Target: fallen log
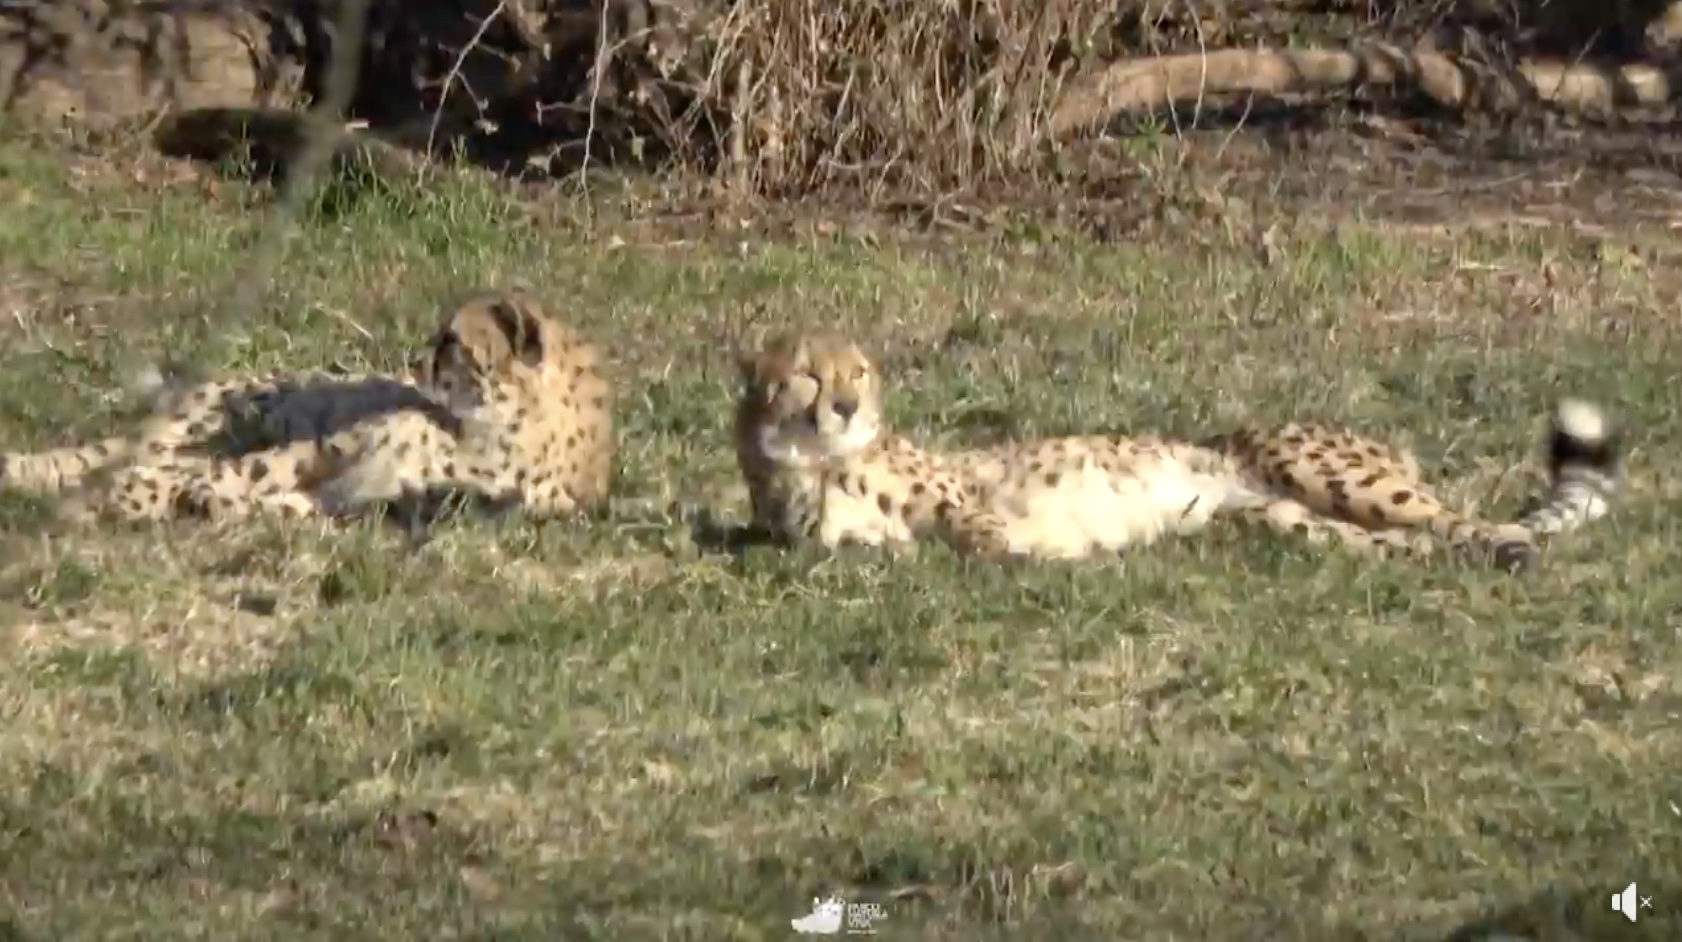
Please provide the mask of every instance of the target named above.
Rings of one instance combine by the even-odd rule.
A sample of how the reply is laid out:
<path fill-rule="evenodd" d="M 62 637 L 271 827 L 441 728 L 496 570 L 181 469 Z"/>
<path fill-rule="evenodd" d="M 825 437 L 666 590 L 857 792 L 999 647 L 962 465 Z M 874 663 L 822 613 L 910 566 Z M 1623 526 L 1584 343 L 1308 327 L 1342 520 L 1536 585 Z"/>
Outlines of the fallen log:
<path fill-rule="evenodd" d="M 1526 101 L 1539 101 L 1575 111 L 1609 113 L 1627 107 L 1664 104 L 1672 100 L 1682 76 L 1647 65 L 1606 66 L 1580 62 L 1524 61 L 1508 72 L 1465 64 L 1437 51 L 1374 45 L 1342 49 L 1229 49 L 1207 53 L 1128 59 L 1115 62 L 1070 83 L 1053 111 L 1049 129 L 1057 138 L 1095 128 L 1119 115 L 1189 107 L 1207 99 L 1237 95 L 1275 96 L 1342 92 L 1364 87 L 1416 91 L 1447 109 L 1464 110 L 1480 107 L 1505 112 Z"/>

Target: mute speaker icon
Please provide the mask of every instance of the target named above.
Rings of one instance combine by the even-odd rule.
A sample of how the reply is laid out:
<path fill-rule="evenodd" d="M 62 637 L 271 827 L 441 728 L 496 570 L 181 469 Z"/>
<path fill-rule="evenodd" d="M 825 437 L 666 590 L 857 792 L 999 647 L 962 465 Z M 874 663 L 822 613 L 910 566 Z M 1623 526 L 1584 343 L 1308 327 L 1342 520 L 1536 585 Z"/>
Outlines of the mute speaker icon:
<path fill-rule="evenodd" d="M 1620 892 L 1611 895 L 1611 909 L 1622 914 L 1632 923 L 1637 921 L 1637 884 L 1632 882 Z"/>

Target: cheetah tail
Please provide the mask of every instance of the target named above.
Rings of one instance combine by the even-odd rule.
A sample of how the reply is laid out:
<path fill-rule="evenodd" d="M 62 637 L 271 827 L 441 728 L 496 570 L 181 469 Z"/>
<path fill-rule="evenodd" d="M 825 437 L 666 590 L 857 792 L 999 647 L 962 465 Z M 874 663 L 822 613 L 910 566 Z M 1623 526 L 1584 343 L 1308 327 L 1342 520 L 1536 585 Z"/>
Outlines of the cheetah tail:
<path fill-rule="evenodd" d="M 1556 534 L 1574 530 L 1607 515 L 1612 500 L 1621 493 L 1624 485 L 1623 431 L 1616 427 L 1601 407 L 1583 400 L 1569 399 L 1559 402 L 1551 421 L 1544 452 L 1551 488 L 1541 504 L 1521 517 L 1519 523 L 1537 534 Z"/>
<path fill-rule="evenodd" d="M 127 456 L 131 444 L 126 438 L 114 437 L 93 444 L 61 448 L 38 452 L 0 455 L 0 489 L 13 489 L 44 494 L 58 493 L 79 487 L 87 476 L 98 472 Z"/>

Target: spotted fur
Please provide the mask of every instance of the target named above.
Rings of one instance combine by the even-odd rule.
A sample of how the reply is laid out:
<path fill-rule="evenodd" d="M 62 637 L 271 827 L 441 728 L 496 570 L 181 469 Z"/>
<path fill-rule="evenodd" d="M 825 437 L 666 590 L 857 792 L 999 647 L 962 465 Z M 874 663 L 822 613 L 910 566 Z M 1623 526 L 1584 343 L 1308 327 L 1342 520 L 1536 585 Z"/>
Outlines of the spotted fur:
<path fill-rule="evenodd" d="M 1167 535 L 1195 532 L 1217 518 L 1232 519 L 1380 555 L 1428 556 L 1446 549 L 1505 568 L 1531 567 L 1539 557 L 1538 535 L 1572 530 L 1604 514 L 1623 477 L 1618 439 L 1596 407 L 1573 400 L 1561 406 L 1548 444 L 1552 489 L 1543 506 L 1514 523 L 1496 523 L 1456 512 L 1429 494 L 1414 455 L 1362 436 L 1308 423 L 1246 428 L 1193 443 L 1157 437 L 1073 436 L 950 453 L 928 451 L 884 428 L 880 376 L 859 346 L 834 333 L 783 335 L 743 358 L 735 428 L 737 453 L 758 525 L 790 542 L 814 540 L 831 549 L 847 542 L 911 549 L 922 535 L 938 532 L 963 551 L 987 557 L 1075 558 L 1145 546 Z"/>
<path fill-rule="evenodd" d="M 545 311 L 537 298 L 522 292 L 483 293 L 449 309 L 410 372 L 400 377 L 288 375 L 234 377 L 163 390 L 134 433 L 80 446 L 0 456 L 0 487 L 74 495 L 88 513 L 129 520 L 158 520 L 186 516 L 236 520 L 264 510 L 291 516 L 348 516 L 388 503 L 412 505 L 455 495 L 483 499 L 540 517 L 565 515 L 606 497 L 615 447 L 610 386 L 602 373 L 598 351 Z"/>

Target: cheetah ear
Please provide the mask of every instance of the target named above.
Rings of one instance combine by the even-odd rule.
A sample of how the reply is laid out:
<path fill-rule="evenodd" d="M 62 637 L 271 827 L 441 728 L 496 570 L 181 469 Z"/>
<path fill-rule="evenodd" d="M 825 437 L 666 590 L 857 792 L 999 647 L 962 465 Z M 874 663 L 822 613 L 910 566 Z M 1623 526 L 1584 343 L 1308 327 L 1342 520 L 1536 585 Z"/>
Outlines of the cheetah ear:
<path fill-rule="evenodd" d="M 741 394 L 766 404 L 774 403 L 782 393 L 785 387 L 785 377 L 783 372 L 767 354 L 763 353 L 744 357 L 741 362 Z"/>
<path fill-rule="evenodd" d="M 798 341 L 792 335 L 778 334 L 746 350 L 738 349 L 737 359 L 742 389 L 755 393 L 768 402 L 776 399 L 784 387 L 784 381 L 798 358 Z"/>
<path fill-rule="evenodd" d="M 540 366 L 545 355 L 540 307 L 535 300 L 522 294 L 511 293 L 490 300 L 487 306 L 488 312 L 502 334 L 513 357 L 529 366 Z"/>
<path fill-rule="evenodd" d="M 451 311 L 435 341 L 435 349 L 454 341 L 477 369 L 494 371 L 504 368 L 512 361 L 534 366 L 541 364 L 545 354 L 541 308 L 534 299 L 519 293 L 503 291 L 484 294 L 471 298 Z"/>

